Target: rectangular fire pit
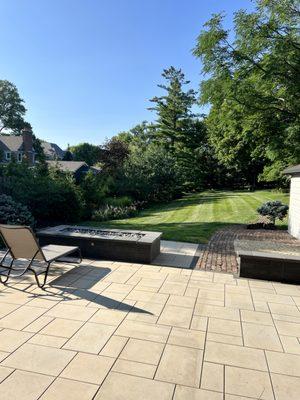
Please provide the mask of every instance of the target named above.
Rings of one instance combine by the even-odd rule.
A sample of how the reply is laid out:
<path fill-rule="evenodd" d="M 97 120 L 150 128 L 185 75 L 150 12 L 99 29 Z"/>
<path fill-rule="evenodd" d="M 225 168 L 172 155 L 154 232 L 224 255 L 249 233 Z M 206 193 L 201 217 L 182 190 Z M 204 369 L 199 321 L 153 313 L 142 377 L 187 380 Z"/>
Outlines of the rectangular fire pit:
<path fill-rule="evenodd" d="M 84 226 L 77 226 L 62 225 L 58 226 L 39 230 L 37 234 L 41 245 L 53 244 L 79 246 L 82 252 L 83 257 L 88 257 L 98 259 L 104 259 L 143 263 L 150 263 L 160 254 L 160 244 L 161 232 L 139 231 L 128 230 L 108 229 L 97 228 Z"/>

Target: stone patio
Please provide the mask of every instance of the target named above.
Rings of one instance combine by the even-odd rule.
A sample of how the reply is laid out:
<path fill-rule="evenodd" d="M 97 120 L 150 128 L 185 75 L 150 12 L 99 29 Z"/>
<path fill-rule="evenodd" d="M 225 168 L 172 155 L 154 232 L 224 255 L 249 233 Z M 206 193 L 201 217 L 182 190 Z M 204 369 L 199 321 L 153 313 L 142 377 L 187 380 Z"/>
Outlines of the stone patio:
<path fill-rule="evenodd" d="M 0 400 L 6 400 L 182 400 L 245 400 L 250 399 L 281 400 L 300 400 L 300 286 L 235 278 L 231 275 L 217 272 L 123 263 L 85 260 L 80 266 L 59 263 L 52 269 L 51 284 L 45 291 L 38 289 L 31 279 L 12 282 L 8 287 L 0 286 Z"/>

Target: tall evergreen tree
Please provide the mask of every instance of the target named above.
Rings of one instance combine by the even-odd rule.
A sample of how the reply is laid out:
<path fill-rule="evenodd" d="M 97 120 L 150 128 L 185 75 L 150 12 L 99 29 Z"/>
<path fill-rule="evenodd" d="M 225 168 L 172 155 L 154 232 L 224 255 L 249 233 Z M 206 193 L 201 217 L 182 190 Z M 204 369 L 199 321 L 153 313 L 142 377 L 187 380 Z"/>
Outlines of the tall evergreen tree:
<path fill-rule="evenodd" d="M 164 95 L 155 97 L 150 100 L 155 105 L 148 110 L 156 111 L 157 115 L 156 126 L 156 138 L 163 143 L 169 150 L 174 151 L 176 146 L 176 143 L 181 142 L 188 133 L 190 125 L 190 122 L 195 116 L 192 111 L 192 107 L 195 103 L 196 99 L 196 92 L 192 89 L 184 90 L 184 86 L 190 83 L 185 77 L 184 73 L 180 69 L 176 69 L 172 66 L 162 72 L 162 77 L 166 80 L 166 84 L 160 84 L 157 86 L 166 92 Z"/>

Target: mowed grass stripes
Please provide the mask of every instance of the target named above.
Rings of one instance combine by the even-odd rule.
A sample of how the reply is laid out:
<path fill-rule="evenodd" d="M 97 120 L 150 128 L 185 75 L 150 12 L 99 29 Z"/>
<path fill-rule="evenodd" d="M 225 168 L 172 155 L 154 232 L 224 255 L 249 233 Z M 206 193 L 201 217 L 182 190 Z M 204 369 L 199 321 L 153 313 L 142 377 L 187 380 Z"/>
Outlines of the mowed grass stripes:
<path fill-rule="evenodd" d="M 270 200 L 280 200 L 287 204 L 289 200 L 288 194 L 264 190 L 254 192 L 220 191 L 210 191 L 192 194 L 166 204 L 153 206 L 139 213 L 138 217 L 132 218 L 98 223 L 90 221 L 84 224 L 123 229 L 151 230 L 163 232 L 163 239 L 199 243 L 206 243 L 214 232 L 220 228 L 234 224 L 244 224 L 255 220 L 257 217 L 256 209 L 263 203 Z M 286 228 L 287 220 L 278 223 L 282 228 Z"/>

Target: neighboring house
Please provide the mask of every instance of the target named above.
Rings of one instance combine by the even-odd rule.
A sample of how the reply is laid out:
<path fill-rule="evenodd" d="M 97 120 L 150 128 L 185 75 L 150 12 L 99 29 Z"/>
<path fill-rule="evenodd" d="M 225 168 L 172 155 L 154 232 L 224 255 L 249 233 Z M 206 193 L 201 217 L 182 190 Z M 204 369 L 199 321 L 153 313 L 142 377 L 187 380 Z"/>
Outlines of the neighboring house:
<path fill-rule="evenodd" d="M 6 163 L 10 162 L 14 158 L 18 162 L 22 162 L 23 158 L 27 159 L 30 165 L 34 165 L 36 152 L 33 146 L 33 140 L 31 132 L 23 130 L 21 135 L 9 134 L 11 135 L 0 135 L 0 151 L 3 152 L 3 156 L 2 163 Z M 45 154 L 46 160 L 61 160 L 65 153 L 59 146 L 54 143 L 49 143 L 45 141 L 41 141 L 41 145 Z"/>
<path fill-rule="evenodd" d="M 96 167 L 88 166 L 89 165 L 84 162 L 80 161 L 63 161 L 47 160 L 48 166 L 56 168 L 63 172 L 68 172 L 73 174 L 76 180 L 77 179 L 78 179 L 83 175 L 90 171 L 91 171 L 95 174 L 99 173 L 100 169 Z"/>
<path fill-rule="evenodd" d="M 31 132 L 23 130 L 21 135 L 8 135 L 0 134 L 0 150 L 3 154 L 2 163 L 8 163 L 14 158 L 18 162 L 22 162 L 23 158 L 27 159 L 30 165 L 33 165 L 35 162 L 35 151 L 33 147 L 33 140 Z"/>
<path fill-rule="evenodd" d="M 295 166 L 284 169 L 283 173 L 291 176 L 290 193 L 289 218 L 289 227 L 288 229 L 290 234 L 299 239 L 300 239 L 300 164 Z"/>
<path fill-rule="evenodd" d="M 45 141 L 41 141 L 41 145 L 42 147 L 47 160 L 62 160 L 65 154 L 65 151 L 61 149 L 58 145 L 54 143 L 50 143 Z"/>

